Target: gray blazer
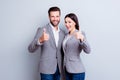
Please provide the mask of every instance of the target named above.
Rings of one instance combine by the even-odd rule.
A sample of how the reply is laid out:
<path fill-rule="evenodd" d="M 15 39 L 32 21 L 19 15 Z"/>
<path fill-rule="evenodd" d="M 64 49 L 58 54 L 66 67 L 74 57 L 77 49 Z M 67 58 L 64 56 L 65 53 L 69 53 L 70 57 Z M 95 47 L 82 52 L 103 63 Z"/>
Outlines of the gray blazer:
<path fill-rule="evenodd" d="M 39 67 L 40 73 L 49 74 L 54 74 L 56 70 L 57 66 L 57 63 L 60 71 L 61 72 L 62 70 L 62 65 L 63 67 L 62 62 L 63 62 L 62 59 L 62 54 L 63 54 L 61 46 L 62 46 L 63 39 L 64 39 L 65 34 L 60 28 L 59 36 L 58 47 L 56 47 L 56 46 L 53 33 L 50 25 L 48 23 L 45 27 L 39 28 L 38 29 L 33 41 L 31 43 L 28 48 L 29 52 L 35 52 L 39 47 L 40 49 L 40 63 Z M 43 29 L 44 28 L 45 28 L 47 33 L 49 34 L 49 40 L 45 42 L 41 45 L 38 45 L 37 42 L 41 35 L 42 35 Z"/>
<path fill-rule="evenodd" d="M 64 57 L 64 66 L 67 72 L 72 73 L 80 73 L 85 72 L 85 70 L 82 62 L 80 56 L 80 52 L 81 54 L 82 50 L 86 53 L 90 53 L 90 47 L 86 39 L 86 36 L 85 38 L 83 42 L 82 42 L 74 37 L 73 35 L 68 35 L 70 34 L 66 35 L 64 40 L 63 43 Z M 82 32 L 82 33 L 85 37 L 85 33 Z"/>

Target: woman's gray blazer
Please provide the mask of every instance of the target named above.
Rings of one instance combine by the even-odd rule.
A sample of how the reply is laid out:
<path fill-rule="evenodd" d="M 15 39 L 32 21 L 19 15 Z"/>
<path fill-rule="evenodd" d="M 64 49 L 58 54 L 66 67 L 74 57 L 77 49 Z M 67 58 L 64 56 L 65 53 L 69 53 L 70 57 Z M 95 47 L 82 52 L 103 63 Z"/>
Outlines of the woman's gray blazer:
<path fill-rule="evenodd" d="M 63 42 L 64 57 L 64 67 L 66 68 L 67 72 L 72 73 L 80 73 L 85 72 L 84 66 L 82 62 L 80 57 L 80 53 L 83 51 L 86 53 L 90 53 L 90 47 L 86 39 L 86 36 L 83 42 L 79 41 L 81 40 L 76 39 L 74 35 L 71 35 L 67 34 Z M 85 37 L 85 33 L 83 32 L 82 33 Z M 69 39 L 68 37 L 69 35 Z"/>

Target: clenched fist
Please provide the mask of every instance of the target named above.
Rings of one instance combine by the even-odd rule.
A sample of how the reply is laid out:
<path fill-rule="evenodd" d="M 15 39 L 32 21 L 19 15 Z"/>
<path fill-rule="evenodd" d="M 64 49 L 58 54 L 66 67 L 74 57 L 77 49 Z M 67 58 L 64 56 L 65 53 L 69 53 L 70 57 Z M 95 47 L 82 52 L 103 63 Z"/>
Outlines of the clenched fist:
<path fill-rule="evenodd" d="M 42 43 L 45 41 L 48 41 L 49 39 L 49 34 L 47 33 L 45 28 L 44 27 L 42 35 L 39 39 L 39 42 Z"/>
<path fill-rule="evenodd" d="M 84 35 L 80 32 L 82 31 L 77 31 L 79 32 L 75 32 L 74 35 L 76 38 L 82 41 L 84 41 Z"/>

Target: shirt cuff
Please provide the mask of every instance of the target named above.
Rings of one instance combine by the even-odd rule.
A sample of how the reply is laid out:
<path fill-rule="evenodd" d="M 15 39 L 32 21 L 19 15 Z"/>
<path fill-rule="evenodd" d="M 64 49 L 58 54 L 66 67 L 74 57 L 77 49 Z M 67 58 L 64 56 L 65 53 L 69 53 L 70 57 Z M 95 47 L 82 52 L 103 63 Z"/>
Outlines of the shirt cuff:
<path fill-rule="evenodd" d="M 37 45 L 42 45 L 44 43 L 40 43 L 38 38 Z"/>

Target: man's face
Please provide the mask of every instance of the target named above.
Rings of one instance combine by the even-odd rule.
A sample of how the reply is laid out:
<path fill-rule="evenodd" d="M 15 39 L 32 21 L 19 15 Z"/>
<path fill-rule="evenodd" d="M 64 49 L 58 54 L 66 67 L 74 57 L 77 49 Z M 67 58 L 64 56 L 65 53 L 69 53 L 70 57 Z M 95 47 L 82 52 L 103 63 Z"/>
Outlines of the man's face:
<path fill-rule="evenodd" d="M 51 11 L 49 16 L 50 22 L 54 27 L 58 26 L 58 25 L 60 21 L 60 12 L 58 11 Z"/>

